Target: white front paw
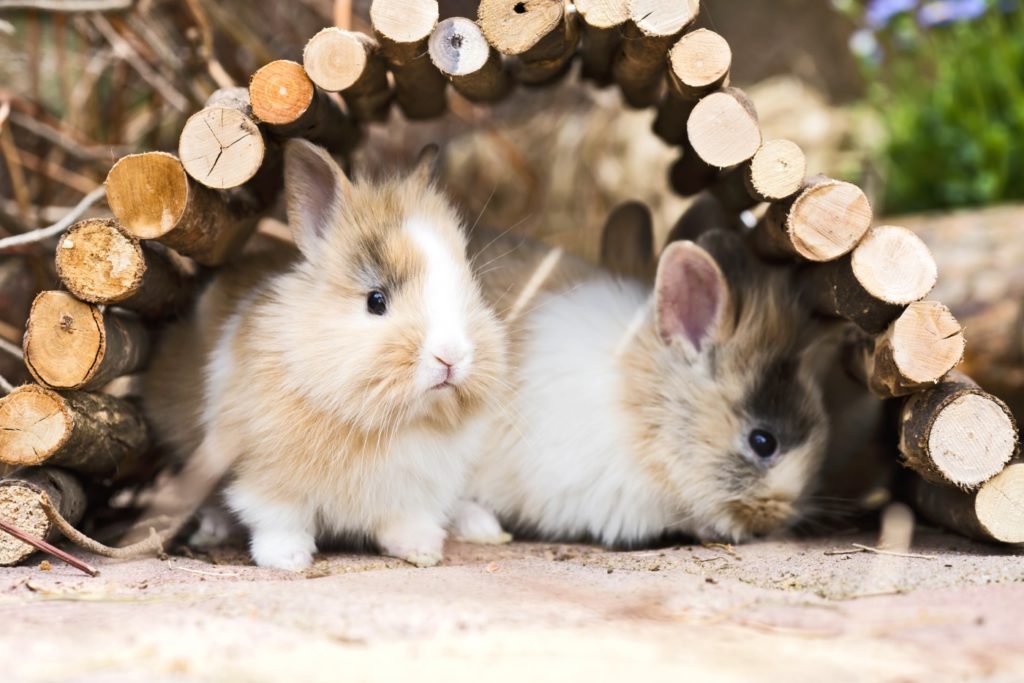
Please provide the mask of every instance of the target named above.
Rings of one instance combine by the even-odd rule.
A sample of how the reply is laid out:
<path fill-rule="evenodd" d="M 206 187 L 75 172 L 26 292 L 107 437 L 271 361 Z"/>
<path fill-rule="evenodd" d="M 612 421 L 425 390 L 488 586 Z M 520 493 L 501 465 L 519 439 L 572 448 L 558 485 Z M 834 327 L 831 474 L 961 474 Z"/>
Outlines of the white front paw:
<path fill-rule="evenodd" d="M 310 566 L 316 549 L 314 537 L 304 534 L 264 533 L 254 533 L 251 543 L 251 555 L 257 565 L 291 571 L 300 571 Z"/>
<path fill-rule="evenodd" d="M 377 541 L 382 554 L 401 559 L 418 567 L 429 567 L 437 565 L 443 557 L 443 545 L 446 534 L 445 530 L 431 520 L 404 519 L 386 525 L 377 533 Z"/>
<path fill-rule="evenodd" d="M 497 518 L 491 511 L 472 501 L 461 501 L 452 519 L 451 528 L 454 537 L 459 540 L 473 543 L 491 545 L 499 545 L 509 543 L 512 539 L 512 535 L 503 530 Z"/>

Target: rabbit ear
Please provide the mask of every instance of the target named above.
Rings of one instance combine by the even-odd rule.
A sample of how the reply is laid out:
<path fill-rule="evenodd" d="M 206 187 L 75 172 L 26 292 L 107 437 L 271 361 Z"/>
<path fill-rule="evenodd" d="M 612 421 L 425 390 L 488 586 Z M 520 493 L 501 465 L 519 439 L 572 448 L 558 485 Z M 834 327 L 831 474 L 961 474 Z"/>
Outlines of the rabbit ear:
<path fill-rule="evenodd" d="M 350 196 L 351 184 L 341 169 L 325 150 L 302 139 L 293 139 L 288 142 L 285 149 L 285 185 L 289 223 L 296 243 L 307 258 L 313 258 L 320 250 L 321 241 L 330 229 L 339 223 L 343 206 Z"/>
<path fill-rule="evenodd" d="M 425 182 L 431 182 L 439 175 L 441 163 L 440 158 L 440 150 L 437 144 L 431 143 L 423 147 L 418 154 L 412 174 Z"/>
<path fill-rule="evenodd" d="M 721 336 L 731 306 L 729 289 L 721 270 L 712 257 L 703 249 L 690 241 L 677 241 L 667 246 L 659 260 L 655 289 L 655 318 L 660 337 L 667 344 L 681 338 L 699 353 L 710 340 Z"/>

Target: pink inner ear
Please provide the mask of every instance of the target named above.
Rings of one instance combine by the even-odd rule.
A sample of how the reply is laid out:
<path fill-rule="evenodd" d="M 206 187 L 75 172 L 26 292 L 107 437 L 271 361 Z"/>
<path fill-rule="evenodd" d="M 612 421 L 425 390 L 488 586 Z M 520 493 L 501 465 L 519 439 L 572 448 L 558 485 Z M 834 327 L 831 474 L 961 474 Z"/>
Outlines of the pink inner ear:
<path fill-rule="evenodd" d="M 724 281 L 718 268 L 706 253 L 695 245 L 679 243 L 663 253 L 658 275 L 656 290 L 657 321 L 662 338 L 667 342 L 681 336 L 688 340 L 699 352 L 703 344 L 716 330 L 720 320 L 726 294 Z"/>

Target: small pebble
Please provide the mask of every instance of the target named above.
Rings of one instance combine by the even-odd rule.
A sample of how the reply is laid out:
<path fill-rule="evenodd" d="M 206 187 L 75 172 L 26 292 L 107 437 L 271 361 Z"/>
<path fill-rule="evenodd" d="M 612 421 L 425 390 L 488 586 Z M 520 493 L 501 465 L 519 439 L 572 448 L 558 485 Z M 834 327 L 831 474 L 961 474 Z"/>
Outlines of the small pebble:
<path fill-rule="evenodd" d="M 38 568 L 42 571 L 51 571 L 52 567 L 51 563 L 47 560 L 42 560 L 40 563 Z"/>

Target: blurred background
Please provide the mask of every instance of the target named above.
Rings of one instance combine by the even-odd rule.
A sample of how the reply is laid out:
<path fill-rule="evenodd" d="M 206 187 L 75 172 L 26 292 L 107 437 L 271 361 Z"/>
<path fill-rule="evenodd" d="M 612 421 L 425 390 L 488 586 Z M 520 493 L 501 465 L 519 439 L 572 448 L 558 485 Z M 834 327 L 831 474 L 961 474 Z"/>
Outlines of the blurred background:
<path fill-rule="evenodd" d="M 807 150 L 809 169 L 860 184 L 872 198 L 879 221 L 898 223 L 919 231 L 935 252 L 940 266 L 940 288 L 933 295 L 949 303 L 966 327 L 970 352 L 965 370 L 1011 403 L 1020 418 L 1024 404 L 1024 252 L 1022 240 L 1024 185 L 1024 13 L 1018 0 L 704 0 L 700 23 L 726 36 L 734 51 L 732 81 L 753 96 L 766 137 L 788 137 Z M 0 232 L 12 235 L 52 223 L 101 183 L 116 158 L 142 150 L 175 150 L 183 122 L 219 86 L 243 84 L 260 65 L 279 57 L 300 61 L 304 43 L 323 26 L 338 22 L 367 32 L 369 0 L 0 0 Z M 597 229 L 613 205 L 632 198 L 652 206 L 658 230 L 664 233 L 687 204 L 669 192 L 665 171 L 677 154 L 649 131 L 653 112 L 626 109 L 615 89 L 598 90 L 571 75 L 559 88 L 522 89 L 497 107 L 477 107 L 450 93 L 450 114 L 438 121 L 408 124 L 396 110 L 387 125 L 374 125 L 352 164 L 356 171 L 407 162 L 424 142 L 437 141 L 446 147 L 446 180 L 471 221 L 538 234 L 592 258 L 597 250 Z M 0 257 L 0 338 L 19 344 L 32 294 L 54 284 L 50 246 L 33 245 Z M 441 0 L 441 15 L 476 16 L 472 0 Z M 3 356 L 0 373 L 16 384 L 26 378 L 19 360 Z M 100 202 L 86 215 L 103 215 L 107 208 Z"/>

